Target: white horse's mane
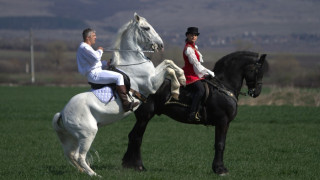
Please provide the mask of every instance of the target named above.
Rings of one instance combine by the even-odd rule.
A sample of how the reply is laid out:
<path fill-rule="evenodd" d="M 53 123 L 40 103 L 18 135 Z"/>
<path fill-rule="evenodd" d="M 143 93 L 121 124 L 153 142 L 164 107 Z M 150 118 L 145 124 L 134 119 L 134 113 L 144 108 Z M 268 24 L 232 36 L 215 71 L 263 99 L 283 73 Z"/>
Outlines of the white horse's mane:
<path fill-rule="evenodd" d="M 119 29 L 115 40 L 113 44 L 113 48 L 116 50 L 120 50 L 121 43 L 123 39 L 124 34 L 128 31 L 127 30 L 134 28 L 137 24 L 140 25 L 146 24 L 149 26 L 151 25 L 147 23 L 146 19 L 142 17 L 135 13 L 134 16 L 135 16 L 133 20 L 131 20 L 125 24 Z M 120 51 L 114 51 L 113 54 L 113 59 L 111 63 L 112 65 L 116 65 L 119 63 L 120 57 Z M 136 33 L 135 36 L 138 36 L 137 31 L 130 31 L 130 33 Z M 121 50 L 126 50 L 127 49 L 123 49 Z"/>
<path fill-rule="evenodd" d="M 113 44 L 113 49 L 120 50 L 120 47 L 123 36 L 127 29 L 129 29 L 129 28 L 134 22 L 135 21 L 131 20 L 125 24 L 119 29 L 115 40 Z M 111 63 L 113 65 L 117 65 L 119 61 L 120 57 L 120 53 L 119 51 L 115 51 L 113 52 L 113 56 L 112 60 L 113 59 Z"/>
<path fill-rule="evenodd" d="M 118 31 L 117 36 L 114 43 L 113 47 L 114 49 L 118 49 L 120 48 L 120 44 L 122 39 L 122 37 L 124 33 L 133 22 L 133 20 L 132 20 L 128 22 L 121 27 Z"/>

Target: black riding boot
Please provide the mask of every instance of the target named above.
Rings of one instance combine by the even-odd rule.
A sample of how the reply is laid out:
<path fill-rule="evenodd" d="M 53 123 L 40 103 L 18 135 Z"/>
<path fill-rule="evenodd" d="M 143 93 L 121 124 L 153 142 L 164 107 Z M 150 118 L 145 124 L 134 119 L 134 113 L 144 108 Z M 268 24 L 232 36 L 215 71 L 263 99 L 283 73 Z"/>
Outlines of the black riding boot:
<path fill-rule="evenodd" d="M 189 85 L 188 85 L 191 89 L 193 92 L 193 96 L 192 103 L 190 109 L 190 113 L 187 120 L 189 122 L 200 121 L 201 117 L 199 116 L 198 109 L 201 102 L 201 100 L 205 92 L 205 89 L 201 81 L 197 81 L 193 83 Z"/>
<path fill-rule="evenodd" d="M 131 112 L 133 109 L 133 108 L 139 105 L 139 102 L 129 102 L 127 96 L 126 89 L 125 85 L 120 85 L 122 86 L 116 86 L 116 89 L 122 103 L 122 105 L 124 112 L 126 112 L 130 110 Z"/>
<path fill-rule="evenodd" d="M 195 107 L 191 107 L 190 112 L 188 116 L 188 117 L 187 121 L 190 122 L 196 121 L 200 121 L 200 117 L 197 110 L 197 107 L 193 108 Z M 193 103 L 192 104 L 193 106 Z"/>
<path fill-rule="evenodd" d="M 187 120 L 189 121 L 187 122 L 200 121 L 200 117 L 198 111 L 200 103 L 202 97 L 197 94 L 196 93 L 193 97 L 192 102 L 190 109 L 190 113 Z"/>

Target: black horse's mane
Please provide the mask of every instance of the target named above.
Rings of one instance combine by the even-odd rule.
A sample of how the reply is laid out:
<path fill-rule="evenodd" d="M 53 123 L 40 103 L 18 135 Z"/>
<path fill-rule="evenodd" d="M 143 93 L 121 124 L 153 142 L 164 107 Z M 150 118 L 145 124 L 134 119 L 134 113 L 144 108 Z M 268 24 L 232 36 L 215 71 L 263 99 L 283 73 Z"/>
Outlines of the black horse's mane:
<path fill-rule="evenodd" d="M 246 61 L 250 60 L 255 61 L 259 56 L 259 54 L 254 52 L 246 51 L 238 51 L 229 54 L 223 57 L 219 60 L 216 63 L 213 69 L 213 73 L 214 72 L 218 74 L 221 72 L 225 71 L 225 69 L 229 67 L 235 61 Z"/>

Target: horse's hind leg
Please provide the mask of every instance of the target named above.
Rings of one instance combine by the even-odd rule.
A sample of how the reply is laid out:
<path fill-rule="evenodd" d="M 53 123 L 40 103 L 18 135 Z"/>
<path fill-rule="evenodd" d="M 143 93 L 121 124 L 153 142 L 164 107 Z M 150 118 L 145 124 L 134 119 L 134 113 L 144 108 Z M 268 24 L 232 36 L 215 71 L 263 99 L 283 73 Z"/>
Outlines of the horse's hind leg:
<path fill-rule="evenodd" d="M 86 134 L 81 136 L 79 139 L 79 151 L 78 164 L 83 168 L 84 172 L 91 176 L 98 176 L 90 167 L 87 163 L 86 160 L 87 152 L 88 152 L 95 137 L 97 132 L 97 129 L 92 129 L 92 131 L 90 132 L 86 132 Z"/>
<path fill-rule="evenodd" d="M 72 165 L 76 167 L 80 172 L 84 172 L 83 168 L 81 168 L 77 161 L 79 154 L 79 148 L 78 143 L 79 145 L 77 138 L 73 136 L 67 131 L 64 129 L 56 129 L 56 131 L 61 143 L 66 157 Z"/>
<path fill-rule="evenodd" d="M 79 157 L 79 148 L 78 144 L 79 144 L 77 139 L 76 138 L 69 135 L 69 136 L 65 141 L 65 143 L 63 143 L 63 147 L 65 156 L 67 157 L 70 163 L 74 166 L 81 172 L 85 171 L 84 170 L 78 163 L 77 161 Z"/>

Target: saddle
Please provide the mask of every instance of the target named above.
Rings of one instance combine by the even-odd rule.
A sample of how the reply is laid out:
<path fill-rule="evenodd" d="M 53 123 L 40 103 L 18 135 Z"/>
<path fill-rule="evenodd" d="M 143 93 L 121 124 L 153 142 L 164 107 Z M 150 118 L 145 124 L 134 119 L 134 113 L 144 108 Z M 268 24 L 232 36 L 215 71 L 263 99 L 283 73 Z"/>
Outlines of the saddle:
<path fill-rule="evenodd" d="M 91 91 L 95 94 L 98 99 L 104 103 L 107 103 L 115 99 L 117 97 L 114 95 L 116 92 L 116 85 L 115 83 L 107 84 L 99 84 L 88 82 L 88 84 L 90 84 L 92 90 Z M 147 98 L 142 95 L 138 92 L 132 89 L 131 90 L 131 85 L 129 76 L 125 73 L 114 66 L 110 66 L 108 69 L 108 70 L 120 73 L 123 76 L 124 80 L 124 84 L 126 87 L 127 94 L 128 94 L 130 98 L 132 96 L 129 94 L 129 90 L 132 94 L 132 95 L 139 99 L 141 101 L 145 102 Z"/>
<path fill-rule="evenodd" d="M 174 99 L 172 96 L 165 102 L 165 106 L 180 106 L 185 108 L 188 109 L 190 108 L 193 100 L 193 94 L 190 88 L 191 87 L 186 86 L 186 87 L 181 86 L 180 89 L 180 91 L 179 100 Z M 199 116 L 201 121 L 205 123 L 207 121 L 207 117 L 206 108 L 203 108 L 206 106 L 206 102 L 208 98 L 210 91 L 207 83 L 203 80 L 201 80 L 201 82 L 205 88 L 205 92 L 203 97 L 201 99 L 199 105 L 199 107 L 197 107 Z"/>
<path fill-rule="evenodd" d="M 205 88 L 205 93 L 199 104 L 198 111 L 198 112 L 202 118 L 199 120 L 205 123 L 207 122 L 207 117 L 206 108 L 205 108 L 207 100 L 210 94 L 212 95 L 212 94 L 216 92 L 216 91 L 221 92 L 237 102 L 237 99 L 232 92 L 231 92 L 222 84 L 220 82 L 217 78 L 209 76 L 202 80 L 201 81 L 203 84 Z M 180 90 L 179 100 L 177 100 L 171 97 L 165 102 L 165 106 L 177 105 L 186 108 L 190 108 L 192 101 L 193 95 L 191 91 L 188 87 L 189 86 L 183 87 L 181 85 Z M 213 88 L 209 88 L 210 85 Z"/>

